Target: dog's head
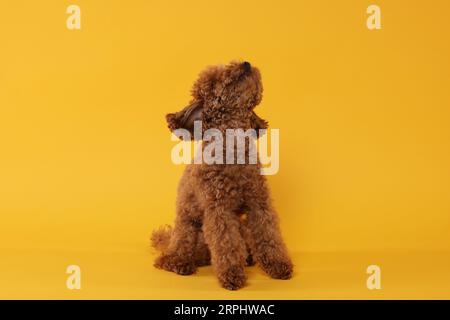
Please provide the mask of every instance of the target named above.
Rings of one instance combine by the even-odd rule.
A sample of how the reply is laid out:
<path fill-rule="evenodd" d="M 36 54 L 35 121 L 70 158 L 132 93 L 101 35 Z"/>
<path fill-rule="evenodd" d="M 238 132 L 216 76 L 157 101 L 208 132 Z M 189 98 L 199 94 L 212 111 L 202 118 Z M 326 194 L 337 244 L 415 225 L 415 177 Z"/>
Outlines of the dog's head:
<path fill-rule="evenodd" d="M 223 131 L 227 129 L 254 129 L 258 131 L 260 129 L 266 129 L 268 125 L 266 121 L 258 117 L 254 111 L 255 106 L 259 104 L 261 100 L 263 91 L 260 73 L 258 69 L 254 67 L 248 62 L 233 62 L 227 65 L 212 66 L 203 71 L 194 85 L 192 91 L 193 98 L 190 104 L 182 110 L 176 113 L 167 114 L 166 118 L 171 131 L 182 128 L 191 131 L 191 137 L 193 137 L 194 121 L 202 121 L 202 131 L 213 128 Z"/>

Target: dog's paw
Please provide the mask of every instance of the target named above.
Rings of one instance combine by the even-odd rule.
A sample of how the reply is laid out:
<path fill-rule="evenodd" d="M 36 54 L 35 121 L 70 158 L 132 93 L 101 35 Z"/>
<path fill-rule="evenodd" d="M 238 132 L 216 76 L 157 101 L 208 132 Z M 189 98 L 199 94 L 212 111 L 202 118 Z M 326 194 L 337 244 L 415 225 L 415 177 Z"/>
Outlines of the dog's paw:
<path fill-rule="evenodd" d="M 176 273 L 180 275 L 190 275 L 196 272 L 196 267 L 194 263 L 180 258 L 179 256 L 173 255 L 162 255 L 157 258 L 154 264 L 155 267 Z"/>
<path fill-rule="evenodd" d="M 233 266 L 229 268 L 224 272 L 219 275 L 219 280 L 221 284 L 225 289 L 232 290 L 237 290 L 241 288 L 245 285 L 246 280 L 246 276 L 244 270 L 244 268 L 239 266 Z"/>
<path fill-rule="evenodd" d="M 293 265 L 291 261 L 287 260 L 275 260 L 271 261 L 268 261 L 261 265 L 261 266 L 266 273 L 271 277 L 275 279 L 279 279 L 286 280 L 292 278 L 293 274 Z"/>

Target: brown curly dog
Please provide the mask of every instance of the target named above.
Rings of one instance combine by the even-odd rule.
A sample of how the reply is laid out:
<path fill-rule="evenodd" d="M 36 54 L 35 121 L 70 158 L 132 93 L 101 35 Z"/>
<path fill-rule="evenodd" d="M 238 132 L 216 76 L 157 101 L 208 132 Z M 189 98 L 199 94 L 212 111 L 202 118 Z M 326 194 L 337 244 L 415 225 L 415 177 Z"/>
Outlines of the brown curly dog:
<path fill-rule="evenodd" d="M 152 238 L 153 246 L 163 252 L 155 261 L 156 267 L 184 275 L 193 274 L 198 266 L 212 264 L 222 286 L 227 289 L 235 290 L 244 286 L 246 279 L 244 268 L 255 261 L 267 274 L 276 279 L 290 279 L 293 272 L 293 266 L 282 239 L 276 213 L 271 204 L 268 186 L 265 177 L 260 174 L 261 165 L 259 161 L 254 164 L 216 164 L 191 164 L 187 166 L 179 184 L 177 200 L 177 214 L 174 228 L 167 227 L 154 231 Z M 233 62 L 228 65 L 212 66 L 201 73 L 192 90 L 193 99 L 189 105 L 180 112 L 166 115 L 169 127 L 172 131 L 183 128 L 194 134 L 194 121 L 201 121 L 203 132 L 214 127 L 225 135 L 227 129 L 267 129 L 267 122 L 258 117 L 252 109 L 261 102 L 262 95 L 262 84 L 259 70 L 246 62 Z M 248 154 L 250 145 L 254 140 L 249 139 L 245 141 L 244 156 Z M 203 139 L 201 151 L 205 149 L 211 141 Z M 228 152 L 224 146 L 224 156 Z M 234 147 L 233 151 L 241 152 Z"/>

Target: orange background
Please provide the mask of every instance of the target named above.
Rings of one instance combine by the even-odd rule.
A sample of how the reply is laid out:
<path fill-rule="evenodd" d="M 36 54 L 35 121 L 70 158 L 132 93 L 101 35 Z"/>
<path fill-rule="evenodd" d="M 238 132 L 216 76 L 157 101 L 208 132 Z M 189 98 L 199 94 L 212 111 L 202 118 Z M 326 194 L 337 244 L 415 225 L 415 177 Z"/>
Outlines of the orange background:
<path fill-rule="evenodd" d="M 311 1 L 146 1 L 142 0 L 44 1 L 5 0 L 0 3 L 0 154 L 0 297 L 8 298 L 449 298 L 450 236 L 450 89 L 449 1 Z M 188 102 L 191 84 L 206 65 L 227 62 L 233 59 L 246 59 L 261 69 L 265 90 L 263 101 L 256 111 L 280 132 L 280 172 L 268 178 L 281 221 L 283 233 L 297 266 L 295 279 L 285 282 L 269 279 L 256 268 L 249 269 L 249 286 L 234 294 L 220 288 L 210 268 L 203 268 L 196 277 L 181 277 L 152 268 L 153 252 L 147 247 L 150 230 L 174 220 L 176 186 L 184 166 L 174 166 L 170 159 L 172 143 L 163 115 L 179 110 Z M 382 267 L 383 290 L 369 291 L 365 286 L 367 265 L 376 263 Z M 68 264 L 79 264 L 82 271 L 82 291 L 69 291 L 65 285 Z M 382 30 L 369 31 L 366 26 L 366 8 L 373 3 L 381 7 Z M 66 9 L 71 3 L 81 6 L 82 30 L 66 29 Z"/>

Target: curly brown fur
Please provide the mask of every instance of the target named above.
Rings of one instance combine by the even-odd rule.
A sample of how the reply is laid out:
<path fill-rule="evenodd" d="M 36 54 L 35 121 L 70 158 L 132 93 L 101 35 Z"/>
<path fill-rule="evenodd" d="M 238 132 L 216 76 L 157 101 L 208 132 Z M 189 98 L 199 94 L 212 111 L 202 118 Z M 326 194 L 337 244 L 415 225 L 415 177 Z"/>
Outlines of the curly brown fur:
<path fill-rule="evenodd" d="M 173 230 L 171 226 L 165 225 L 153 231 L 150 239 L 152 247 L 162 252 L 168 248 Z M 196 246 L 193 259 L 197 267 L 211 265 L 211 257 L 209 249 L 205 242 L 204 236 L 202 231 L 200 230 L 198 234 Z M 243 215 L 241 219 L 242 222 L 240 226 L 241 234 L 245 240 L 250 236 L 246 228 L 245 216 Z M 246 260 L 246 265 L 251 266 L 255 264 L 249 247 L 247 247 L 248 254 Z"/>
<path fill-rule="evenodd" d="M 169 244 L 172 232 L 172 230 L 171 226 L 167 225 L 163 226 L 158 229 L 153 231 L 150 239 L 151 241 L 152 246 L 156 249 L 160 251 L 165 251 L 167 248 Z"/>
<path fill-rule="evenodd" d="M 152 239 L 153 245 L 163 253 L 155 260 L 155 267 L 185 275 L 194 273 L 197 266 L 206 265 L 211 261 L 222 287 L 235 291 L 245 285 L 246 278 L 244 267 L 255 262 L 271 277 L 279 279 L 287 279 L 292 276 L 293 267 L 280 233 L 276 212 L 272 206 L 266 179 L 260 173 L 261 166 L 259 162 L 255 164 L 191 164 L 186 167 L 178 188 L 176 219 L 174 229 L 163 229 L 154 233 Z M 194 121 L 201 120 L 203 132 L 210 128 L 218 129 L 225 135 L 225 129 L 265 129 L 268 125 L 266 121 L 258 117 L 253 109 L 262 99 L 262 85 L 259 71 L 247 62 L 233 62 L 227 66 L 211 66 L 201 73 L 192 90 L 193 100 L 183 110 L 166 116 L 170 130 L 184 128 L 193 133 Z M 249 152 L 249 140 L 244 152 Z M 208 142 L 203 141 L 202 148 L 207 146 Z"/>

